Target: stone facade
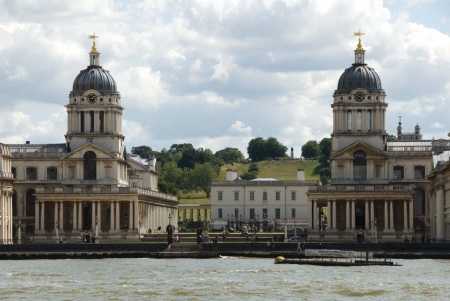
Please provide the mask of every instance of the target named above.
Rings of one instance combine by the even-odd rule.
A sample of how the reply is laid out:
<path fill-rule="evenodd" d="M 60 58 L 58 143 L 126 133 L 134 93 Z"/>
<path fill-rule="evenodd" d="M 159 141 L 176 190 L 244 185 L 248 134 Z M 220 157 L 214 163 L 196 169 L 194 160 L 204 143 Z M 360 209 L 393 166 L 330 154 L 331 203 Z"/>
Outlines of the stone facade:
<path fill-rule="evenodd" d="M 164 228 L 168 221 L 169 214 L 174 221 L 178 220 L 177 197 L 158 192 L 158 173 L 156 167 L 156 160 L 145 160 L 135 155 L 130 155 L 126 151 L 122 129 L 122 117 L 123 109 L 119 92 L 111 75 L 99 65 L 100 54 L 94 44 L 90 53 L 90 65 L 78 75 L 74 82 L 73 89 L 70 93 L 67 108 L 68 120 L 64 144 L 11 144 L 11 170 L 14 177 L 13 194 L 14 222 L 20 221 L 24 236 L 28 238 L 33 237 L 35 243 L 53 241 L 63 236 L 67 239 L 78 239 L 83 235 L 97 236 L 100 240 L 109 239 L 137 238 L 150 230 L 155 231 L 160 226 Z"/>
<path fill-rule="evenodd" d="M 13 213 L 14 209 L 12 199 L 13 192 L 12 188 L 12 184 L 14 180 L 13 175 L 11 171 L 11 157 L 10 149 L 7 145 L 0 143 L 0 244 L 11 244 L 13 236 L 13 229 L 18 226 L 14 224 L 13 219 Z"/>

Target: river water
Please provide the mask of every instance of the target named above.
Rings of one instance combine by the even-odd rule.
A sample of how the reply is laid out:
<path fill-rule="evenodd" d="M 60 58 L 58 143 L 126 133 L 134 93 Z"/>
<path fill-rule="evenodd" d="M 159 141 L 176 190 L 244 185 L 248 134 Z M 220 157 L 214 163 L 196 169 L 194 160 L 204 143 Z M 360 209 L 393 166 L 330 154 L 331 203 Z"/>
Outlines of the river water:
<path fill-rule="evenodd" d="M 448 300 L 450 293 L 450 286 L 448 280 L 450 276 L 450 261 L 442 260 L 395 260 L 404 266 L 398 267 L 371 266 L 367 267 L 331 267 L 288 265 L 275 265 L 271 259 L 225 257 L 218 259 L 154 259 L 44 260 L 0 261 L 0 300 L 200 300 L 376 300 Z"/>

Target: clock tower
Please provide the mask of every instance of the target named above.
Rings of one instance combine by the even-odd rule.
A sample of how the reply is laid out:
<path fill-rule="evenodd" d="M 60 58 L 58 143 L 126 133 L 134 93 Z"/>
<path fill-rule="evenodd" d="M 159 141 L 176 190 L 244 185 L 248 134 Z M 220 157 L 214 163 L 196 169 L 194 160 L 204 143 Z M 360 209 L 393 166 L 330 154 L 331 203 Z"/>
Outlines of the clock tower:
<path fill-rule="evenodd" d="M 357 142 L 362 142 L 378 150 L 383 150 L 386 142 L 387 134 L 385 128 L 385 117 L 386 109 L 388 105 L 385 101 L 386 95 L 382 88 L 380 79 L 377 73 L 365 63 L 365 52 L 361 40 L 362 32 L 354 33 L 359 39 L 355 52 L 355 60 L 351 67 L 346 69 L 339 79 L 338 86 L 333 95 L 333 121 L 332 146 L 332 155 Z"/>
<path fill-rule="evenodd" d="M 121 97 L 115 81 L 108 71 L 102 68 L 100 64 L 100 54 L 98 51 L 95 40 L 98 36 L 92 35 L 88 37 L 93 39 L 93 45 L 89 54 L 90 63 L 88 67 L 80 72 L 74 81 L 72 90 L 69 95 L 69 104 L 66 105 L 68 116 L 67 132 L 65 136 L 68 148 L 73 150 L 87 143 L 92 143 L 120 157 L 123 157 L 124 143 L 124 137 L 122 131 L 122 114 Z"/>

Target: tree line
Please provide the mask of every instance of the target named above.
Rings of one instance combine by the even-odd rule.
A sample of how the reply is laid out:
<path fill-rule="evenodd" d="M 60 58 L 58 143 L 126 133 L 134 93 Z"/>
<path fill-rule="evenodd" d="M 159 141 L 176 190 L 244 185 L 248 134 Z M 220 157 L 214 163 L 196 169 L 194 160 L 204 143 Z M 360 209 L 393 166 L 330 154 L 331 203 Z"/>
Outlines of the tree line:
<path fill-rule="evenodd" d="M 209 149 L 199 148 L 195 149 L 191 143 L 184 143 L 182 144 L 174 144 L 168 149 L 163 149 L 159 152 L 146 145 L 132 147 L 131 153 L 136 154 L 145 159 L 156 158 L 159 175 L 158 189 L 163 192 L 179 196 L 183 193 L 188 193 L 194 191 L 204 191 L 209 199 L 211 184 L 218 175 L 223 165 L 236 163 L 244 159 L 242 152 L 236 148 L 228 147 L 214 153 Z M 280 143 L 276 138 L 270 137 L 266 139 L 259 137 L 249 141 L 247 149 L 248 159 L 253 162 L 269 159 L 287 157 L 286 153 L 288 148 Z M 308 141 L 302 148 L 302 157 L 318 157 L 321 163 L 328 160 L 331 149 L 331 138 L 324 138 L 318 145 L 316 141 Z M 253 163 L 249 165 L 249 171 L 240 178 L 248 180 L 256 178 L 258 171 L 257 164 Z M 326 170 L 324 170 L 324 181 L 326 178 Z M 326 149 L 329 145 L 330 150 Z M 328 144 L 326 139 L 330 140 Z M 322 167 L 326 169 L 326 165 Z"/>

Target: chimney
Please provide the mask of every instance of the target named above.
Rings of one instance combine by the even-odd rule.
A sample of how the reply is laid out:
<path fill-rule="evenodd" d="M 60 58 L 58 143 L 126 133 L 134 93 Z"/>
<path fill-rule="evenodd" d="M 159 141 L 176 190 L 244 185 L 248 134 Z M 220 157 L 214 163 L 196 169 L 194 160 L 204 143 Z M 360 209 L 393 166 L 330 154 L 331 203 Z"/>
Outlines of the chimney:
<path fill-rule="evenodd" d="M 297 181 L 305 181 L 305 170 L 303 169 L 298 169 L 297 174 Z"/>
<path fill-rule="evenodd" d="M 226 181 L 228 182 L 235 181 L 233 180 L 237 179 L 237 172 L 231 169 L 227 169 L 226 174 Z"/>

